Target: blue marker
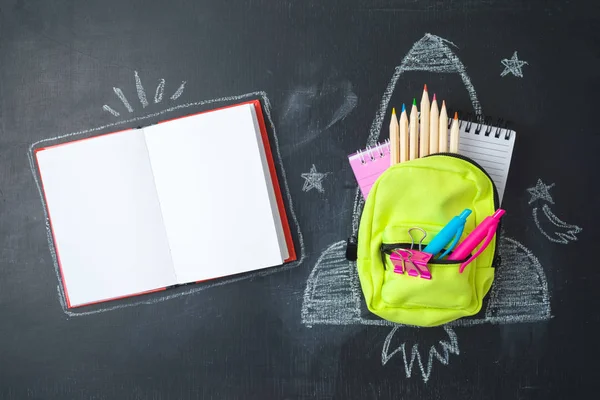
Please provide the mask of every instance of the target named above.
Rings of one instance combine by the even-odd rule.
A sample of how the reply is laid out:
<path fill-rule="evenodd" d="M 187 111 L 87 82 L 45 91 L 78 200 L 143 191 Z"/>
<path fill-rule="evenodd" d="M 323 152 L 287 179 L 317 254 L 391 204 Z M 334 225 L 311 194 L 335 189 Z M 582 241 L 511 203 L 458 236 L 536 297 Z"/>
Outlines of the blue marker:
<path fill-rule="evenodd" d="M 423 250 L 423 252 L 433 254 L 434 256 L 448 245 L 446 251 L 438 258 L 442 258 L 448 254 L 455 246 L 462 235 L 467 218 L 473 211 L 469 209 L 465 209 L 459 216 L 453 217 L 451 221 L 441 230 Z"/>

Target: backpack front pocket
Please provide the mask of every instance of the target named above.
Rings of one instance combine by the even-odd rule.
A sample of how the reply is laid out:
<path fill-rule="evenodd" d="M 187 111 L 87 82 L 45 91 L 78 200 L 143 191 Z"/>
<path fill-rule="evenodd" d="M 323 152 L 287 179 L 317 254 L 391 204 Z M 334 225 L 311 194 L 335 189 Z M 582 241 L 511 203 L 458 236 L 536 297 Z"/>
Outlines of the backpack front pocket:
<path fill-rule="evenodd" d="M 465 309 L 472 307 L 472 303 L 475 292 L 474 278 L 475 274 L 475 268 L 467 268 L 463 273 L 459 273 L 459 268 L 462 261 L 430 260 L 427 267 L 431 275 L 431 279 L 427 279 L 402 273 L 394 272 L 394 266 L 390 258 L 390 254 L 393 248 L 410 248 L 412 243 L 406 243 L 408 227 L 404 226 L 396 226 L 387 228 L 384 237 L 384 242 L 381 247 L 383 265 L 385 269 L 381 291 L 381 300 L 392 307 L 416 308 Z M 423 247 L 443 228 L 429 224 L 426 228 L 427 235 L 422 243 Z M 412 247 L 418 250 L 418 243 L 413 243 Z"/>

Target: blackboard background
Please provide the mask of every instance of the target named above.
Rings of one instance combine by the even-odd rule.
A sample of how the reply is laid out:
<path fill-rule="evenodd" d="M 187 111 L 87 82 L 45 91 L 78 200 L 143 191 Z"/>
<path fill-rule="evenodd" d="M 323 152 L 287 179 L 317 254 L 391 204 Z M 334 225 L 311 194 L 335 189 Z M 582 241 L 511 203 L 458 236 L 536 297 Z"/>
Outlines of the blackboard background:
<path fill-rule="evenodd" d="M 600 12 L 595 2 L 436 1 L 124 1 L 110 0 L 99 2 L 2 1 L 0 5 L 0 380 L 0 397 L 8 399 L 176 399 L 199 398 L 232 399 L 503 398 L 574 398 L 593 385 L 598 353 L 595 337 L 599 324 L 597 286 L 599 274 L 592 249 L 596 241 L 598 142 L 595 94 L 600 90 Z M 381 347 L 391 328 L 374 326 L 305 326 L 299 317 L 306 280 L 323 248 L 350 235 L 355 186 L 345 155 L 363 146 L 390 76 L 411 46 L 428 32 L 452 41 L 475 87 L 485 114 L 508 118 L 518 135 L 505 201 L 505 234 L 521 242 L 539 258 L 549 283 L 553 318 L 544 322 L 455 328 L 461 350 L 446 365 L 434 364 L 430 380 L 425 384 L 418 372 L 408 379 L 400 356 L 381 366 Z M 61 306 L 51 254 L 47 244 L 44 215 L 27 156 L 28 147 L 35 141 L 160 111 L 172 105 L 236 95 L 263 90 L 269 98 L 293 205 L 304 240 L 305 260 L 296 267 L 219 286 L 164 301 L 81 316 L 68 316 Z M 533 223 L 527 190 L 539 179 L 552 184 L 553 210 L 563 220 L 583 227 L 578 240 L 565 245 L 548 242 Z M 458 109 L 473 111 L 459 77 L 410 72 L 400 79 L 397 90 L 405 102 L 418 95 L 424 81 Z M 158 79 L 166 79 L 165 101 L 142 108 L 136 98 L 133 74 L 137 69 L 151 98 Z M 427 346 L 443 337 L 443 329 L 404 329 L 398 332 L 407 342 Z M 324 180 L 325 192 L 303 191 L 301 173 L 308 172 L 313 163 L 320 172 L 330 172 Z M 500 77 L 502 60 L 515 52 L 529 64 L 523 67 L 524 78 Z M 135 110 L 128 114 L 111 88 L 121 87 Z M 357 106 L 336 122 L 336 111 L 348 99 Z M 186 89 L 176 102 L 167 99 L 184 80 Z M 105 103 L 122 113 L 118 119 L 101 108 Z"/>

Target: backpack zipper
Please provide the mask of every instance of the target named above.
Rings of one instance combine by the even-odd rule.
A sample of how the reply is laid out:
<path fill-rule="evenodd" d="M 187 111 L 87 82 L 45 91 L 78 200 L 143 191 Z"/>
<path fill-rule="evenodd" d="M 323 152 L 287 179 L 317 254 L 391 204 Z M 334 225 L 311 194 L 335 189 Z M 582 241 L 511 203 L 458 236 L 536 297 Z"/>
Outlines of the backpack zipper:
<path fill-rule="evenodd" d="M 405 249 L 410 248 L 411 244 L 409 243 L 387 243 L 381 245 L 381 252 L 390 256 L 395 248 L 401 248 Z M 467 261 L 470 255 L 463 260 L 444 260 L 431 258 L 428 263 L 429 264 L 454 265 L 457 265 Z"/>

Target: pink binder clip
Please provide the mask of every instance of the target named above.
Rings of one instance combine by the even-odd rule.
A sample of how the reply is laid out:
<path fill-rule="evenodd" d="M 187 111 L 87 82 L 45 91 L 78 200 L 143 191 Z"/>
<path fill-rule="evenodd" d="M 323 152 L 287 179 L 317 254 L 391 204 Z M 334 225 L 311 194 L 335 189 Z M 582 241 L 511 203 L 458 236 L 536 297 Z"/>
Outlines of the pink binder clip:
<path fill-rule="evenodd" d="M 427 264 L 432 257 L 432 254 L 427 253 L 415 250 L 397 249 L 392 252 L 390 259 L 394 265 L 394 272 L 400 274 L 404 274 L 405 270 L 409 276 L 418 277 L 429 280 L 432 278 L 431 274 L 427 267 Z"/>
<path fill-rule="evenodd" d="M 411 249 L 395 249 L 390 256 L 390 259 L 394 266 L 394 272 L 400 274 L 404 274 L 405 271 L 411 276 L 429 280 L 433 277 L 427 267 L 427 264 L 433 256 L 432 254 L 421 251 L 422 246 L 422 242 L 427 235 L 423 229 L 419 228 L 412 228 L 408 230 L 412 240 Z M 414 239 L 411 231 L 415 229 L 421 231 L 423 234 L 419 242 L 419 250 L 413 250 L 414 244 Z"/>

